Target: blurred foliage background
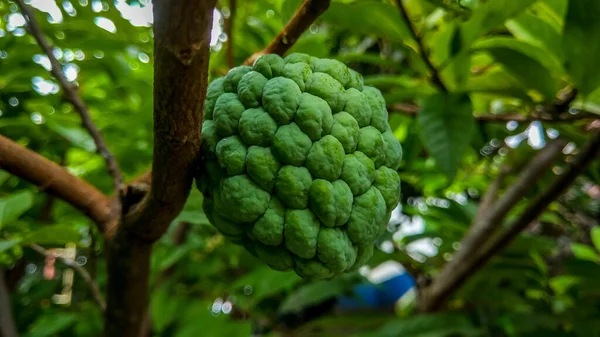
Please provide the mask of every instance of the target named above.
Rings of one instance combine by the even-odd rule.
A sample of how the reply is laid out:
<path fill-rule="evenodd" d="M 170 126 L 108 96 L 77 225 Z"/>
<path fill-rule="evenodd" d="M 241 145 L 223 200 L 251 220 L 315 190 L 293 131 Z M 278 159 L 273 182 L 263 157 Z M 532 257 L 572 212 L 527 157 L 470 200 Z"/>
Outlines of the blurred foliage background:
<path fill-rule="evenodd" d="M 306 282 L 291 273 L 275 272 L 217 234 L 201 211 L 202 196 L 195 190 L 167 235 L 155 245 L 152 259 L 151 310 L 154 336 L 528 336 L 600 336 L 600 168 L 597 161 L 519 237 L 465 284 L 438 314 L 415 315 L 406 297 L 394 305 L 366 306 L 353 311 L 342 306 L 339 298 L 351 295 L 353 287 L 373 280 L 370 271 L 383 262 L 395 261 L 426 278 L 433 277 L 451 257 L 476 214 L 480 199 L 503 166 L 513 168 L 502 188 L 514 180 L 515 173 L 552 139 L 561 138 L 569 143 L 563 150 L 567 162 L 578 152 L 600 107 L 600 20 L 600 2 L 591 0 L 403 0 L 410 22 L 406 22 L 393 0 L 334 0 L 323 16 L 304 33 L 291 51 L 338 59 L 364 75 L 365 84 L 376 86 L 385 94 L 395 135 L 403 143 L 402 200 L 369 266 L 355 274 L 330 281 Z M 150 167 L 152 151 L 152 6 L 150 1 L 30 0 L 68 80 L 77 82 L 80 94 L 129 181 Z M 88 270 L 103 290 L 106 282 L 103 240 L 89 219 L 64 202 L 50 197 L 27 182 L 0 171 L 0 259 L 18 329 L 23 336 L 96 336 L 102 330 L 102 315 L 84 282 L 75 274 L 70 303 L 58 304 L 52 295 L 62 293 L 66 267 L 57 260 L 53 277 L 45 277 L 46 259 L 30 247 L 33 243 L 49 248 L 77 244 L 76 262 Z M 60 164 L 106 193 L 111 193 L 111 180 L 93 142 L 49 72 L 49 61 L 24 27 L 25 22 L 15 2 L 0 0 L 0 133 Z M 231 47 L 235 66 L 267 45 L 291 17 L 302 0 L 271 0 L 237 1 L 233 18 L 230 1 L 221 0 L 215 12 L 210 59 L 211 80 L 228 72 L 227 51 Z M 530 188 L 526 200 L 533 197 L 563 169 L 559 164 Z M 570 106 L 556 107 L 565 89 L 576 88 L 578 94 Z M 233 45 L 224 28 L 229 19 L 232 24 Z M 524 210 L 526 199 L 510 214 L 509 219 Z"/>

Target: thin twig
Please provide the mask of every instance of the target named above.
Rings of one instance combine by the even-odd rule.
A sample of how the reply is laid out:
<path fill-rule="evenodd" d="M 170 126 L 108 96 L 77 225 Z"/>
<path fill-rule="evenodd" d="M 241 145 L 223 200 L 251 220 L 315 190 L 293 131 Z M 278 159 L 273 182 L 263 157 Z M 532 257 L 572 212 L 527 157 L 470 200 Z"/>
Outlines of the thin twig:
<path fill-rule="evenodd" d="M 250 56 L 244 63 L 246 65 L 252 65 L 257 58 L 265 54 L 274 54 L 283 55 L 291 48 L 302 34 L 305 31 L 316 21 L 318 17 L 328 9 L 330 4 L 331 0 L 305 0 L 285 26 L 269 45 L 265 49 Z"/>
<path fill-rule="evenodd" d="M 229 17 L 225 20 L 224 25 L 224 29 L 227 36 L 227 46 L 226 53 L 227 63 L 229 70 L 235 66 L 234 47 L 234 38 L 233 29 L 235 18 L 237 4 L 237 0 L 229 0 L 229 13 L 230 11 Z"/>
<path fill-rule="evenodd" d="M 85 268 L 82 267 L 74 260 L 62 257 L 57 257 L 56 255 L 40 246 L 35 244 L 29 246 L 37 252 L 46 257 L 58 258 L 66 265 L 71 268 L 75 270 L 81 277 L 88 286 L 91 292 L 94 299 L 103 312 L 106 308 L 106 304 L 102 297 L 101 292 L 96 282 L 94 282 L 90 275 Z"/>
<path fill-rule="evenodd" d="M 600 115 L 584 111 L 580 111 L 576 114 L 566 113 L 555 114 L 547 113 L 542 111 L 526 115 L 518 113 L 504 113 L 500 114 L 480 113 L 475 113 L 474 118 L 479 121 L 505 123 L 509 121 L 524 122 L 529 122 L 538 121 L 554 123 L 569 122 L 580 120 L 591 120 L 600 119 Z M 420 107 L 414 104 L 406 103 L 395 103 L 387 106 L 390 113 L 397 113 L 415 117 L 420 111 Z"/>
<path fill-rule="evenodd" d="M 51 64 L 51 73 L 56 78 L 63 90 L 66 98 L 74 107 L 80 116 L 84 126 L 90 133 L 95 143 L 98 152 L 105 160 L 109 173 L 113 178 L 113 187 L 116 194 L 121 195 L 123 191 L 123 177 L 115 158 L 109 150 L 100 131 L 94 123 L 87 107 L 78 94 L 77 87 L 66 79 L 61 65 L 54 55 L 52 48 L 45 38 L 35 18 L 35 14 L 31 7 L 24 4 L 24 0 L 15 0 L 20 8 L 22 13 L 26 19 L 29 30 L 45 53 L 49 59 Z M 118 217 L 121 211 L 120 198 L 115 198 L 113 204 L 113 216 Z"/>
<path fill-rule="evenodd" d="M 90 250 L 88 260 L 88 267 L 90 275 L 91 280 L 96 283 L 97 269 L 97 257 L 96 250 L 97 240 L 97 236 L 93 227 L 91 226 L 89 227 L 90 243 Z"/>
<path fill-rule="evenodd" d="M 405 7 L 402 3 L 402 0 L 395 0 L 396 3 L 401 15 L 406 23 L 413 38 L 417 44 L 419 49 L 417 52 L 421 55 L 424 62 L 429 69 L 431 73 L 431 78 L 433 82 L 441 91 L 446 92 L 448 91 L 446 87 L 441 80 L 437 70 L 427 55 L 426 49 L 424 44 L 421 38 L 417 35 L 416 30 L 409 17 Z"/>

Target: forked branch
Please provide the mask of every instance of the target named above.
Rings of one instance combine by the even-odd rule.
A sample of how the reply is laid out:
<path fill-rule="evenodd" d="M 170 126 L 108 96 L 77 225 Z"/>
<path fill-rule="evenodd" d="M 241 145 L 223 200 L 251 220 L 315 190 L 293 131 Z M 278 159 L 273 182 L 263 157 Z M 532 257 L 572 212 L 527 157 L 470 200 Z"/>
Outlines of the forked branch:
<path fill-rule="evenodd" d="M 305 0 L 285 26 L 266 48 L 261 51 L 254 54 L 244 61 L 244 65 L 252 65 L 256 59 L 262 55 L 267 54 L 273 54 L 284 55 L 295 43 L 300 36 L 316 21 L 318 17 L 328 9 L 331 1 L 329 0 Z"/>
<path fill-rule="evenodd" d="M 104 336 L 139 337 L 146 316 L 148 300 L 148 290 L 152 244 L 164 234 L 175 217 L 181 212 L 191 189 L 201 143 L 202 114 L 208 79 L 209 46 L 215 0 L 154 0 L 154 7 L 154 125 L 154 147 L 151 173 L 139 179 L 143 182 L 150 181 L 150 190 L 143 199 L 129 210 L 108 246 L 107 255 L 108 264 L 107 305 Z"/>
<path fill-rule="evenodd" d="M 451 262 L 446 265 L 440 274 L 429 287 L 425 288 L 419 304 L 421 311 L 426 312 L 437 310 L 451 294 L 490 259 L 507 245 L 545 210 L 547 206 L 555 200 L 566 190 L 591 162 L 598 158 L 600 151 L 600 132 L 595 132 L 574 160 L 569 163 L 565 171 L 556 178 L 547 189 L 536 197 L 519 217 L 504 231 L 490 238 L 479 241 L 477 249 L 463 245 L 465 252 L 460 251 Z M 558 145 L 550 144 L 547 151 L 540 153 L 524 171 L 514 184 L 512 190 L 517 191 L 522 188 L 514 186 L 528 182 L 527 177 L 533 178 L 536 172 L 541 172 L 541 167 L 551 165 L 551 158 L 555 158 L 561 153 L 563 144 L 553 143 Z M 495 223 L 490 222 L 488 228 L 495 224 L 499 224 L 504 217 L 497 218 L 496 211 L 502 209 L 502 203 L 506 204 L 506 199 L 511 196 L 520 198 L 521 193 L 512 193 L 510 188 L 505 194 L 507 198 L 501 198 L 488 217 L 482 221 L 493 219 L 499 220 Z M 464 238 L 473 245 L 475 233 Z M 477 235 L 481 238 L 481 230 Z M 465 253 L 468 249 L 470 254 Z M 492 234 L 488 230 L 487 234 Z"/>

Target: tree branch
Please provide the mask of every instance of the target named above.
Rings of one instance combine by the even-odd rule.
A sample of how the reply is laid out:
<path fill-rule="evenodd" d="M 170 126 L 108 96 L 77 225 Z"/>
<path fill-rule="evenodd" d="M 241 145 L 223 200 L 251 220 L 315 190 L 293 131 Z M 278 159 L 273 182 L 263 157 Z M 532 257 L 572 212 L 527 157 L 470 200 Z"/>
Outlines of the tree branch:
<path fill-rule="evenodd" d="M 200 7 L 197 0 L 168 1 L 156 1 L 154 8 L 155 55 L 154 94 L 154 149 L 150 192 L 146 196 L 125 218 L 125 225 L 132 233 L 148 241 L 154 241 L 162 236 L 170 223 L 182 209 L 190 190 L 193 179 L 194 168 L 200 147 L 202 112 L 207 84 L 210 32 L 212 21 L 212 13 L 216 0 L 202 1 Z"/>
<path fill-rule="evenodd" d="M 568 188 L 590 163 L 597 159 L 600 154 L 600 132 L 596 132 L 584 146 L 574 160 L 570 162 L 565 171 L 557 177 L 545 191 L 534 199 L 526 209 L 525 212 L 509 225 L 508 229 L 493 239 L 489 241 L 481 251 L 473 265 L 472 269 L 475 270 L 479 268 L 492 257 L 510 243 L 521 232 L 543 212 L 547 207 L 550 204 L 566 191 Z"/>
<path fill-rule="evenodd" d="M 261 51 L 254 54 L 244 61 L 244 65 L 252 65 L 259 56 L 266 54 L 273 54 L 284 55 L 295 43 L 302 34 L 305 31 L 316 21 L 318 17 L 328 9 L 330 4 L 331 0 L 304 0 L 303 4 L 298 9 L 286 25 L 266 48 Z"/>
<path fill-rule="evenodd" d="M 499 114 L 477 113 L 473 116 L 476 120 L 486 122 L 494 122 L 505 123 L 510 121 L 523 122 L 527 122 L 540 121 L 553 123 L 566 122 L 570 122 L 580 120 L 589 120 L 600 119 L 600 115 L 585 111 L 581 111 L 576 114 L 567 113 L 553 114 L 543 111 L 541 112 L 536 112 L 529 115 L 525 115 L 518 113 L 505 113 Z M 392 104 L 387 106 L 390 113 L 397 113 L 415 117 L 420 111 L 420 107 L 414 104 L 402 103 Z"/>
<path fill-rule="evenodd" d="M 0 135 L 0 168 L 14 175 L 37 185 L 42 190 L 67 202 L 91 218 L 97 225 L 101 233 L 111 218 L 110 203 L 106 196 L 94 187 L 83 180 L 71 174 L 63 167 L 18 144 L 7 138 Z"/>
<path fill-rule="evenodd" d="M 234 38 L 233 29 L 235 18 L 237 4 L 237 0 L 229 0 L 229 9 L 230 13 L 228 18 L 224 21 L 224 30 L 227 36 L 227 47 L 226 51 L 227 63 L 229 69 L 235 67 L 234 47 Z"/>
<path fill-rule="evenodd" d="M 487 190 L 479 204 L 478 210 L 476 214 L 474 222 L 475 224 L 480 223 L 482 219 L 484 219 L 489 212 L 491 207 L 493 206 L 497 199 L 498 193 L 504 181 L 504 179 L 511 169 L 507 166 L 501 166 L 500 170 L 493 182 L 489 185 Z"/>
<path fill-rule="evenodd" d="M 77 86 L 68 81 L 63 72 L 61 65 L 55 57 L 52 48 L 46 40 L 36 20 L 32 8 L 24 4 L 23 0 L 15 0 L 20 8 L 22 13 L 27 20 L 27 25 L 31 34 L 32 34 L 49 59 L 51 64 L 51 73 L 56 78 L 64 92 L 65 97 L 74 107 L 80 116 L 84 126 L 90 133 L 95 143 L 98 152 L 105 160 L 109 173 L 113 179 L 113 187 L 116 194 L 119 195 L 123 192 L 123 178 L 115 158 L 109 150 L 100 131 L 95 125 L 87 107 L 78 94 L 77 90 Z M 119 216 L 121 212 L 120 198 L 115 198 L 113 204 L 113 215 L 115 218 Z"/>
<path fill-rule="evenodd" d="M 428 312 L 437 310 L 451 293 L 459 287 L 499 250 L 504 247 L 530 223 L 555 199 L 572 183 L 577 176 L 594 158 L 600 149 L 600 133 L 596 133 L 564 174 L 558 177 L 545 192 L 536 198 L 519 218 L 503 233 L 497 239 L 488 239 L 494 229 L 495 224 L 501 223 L 510 209 L 521 199 L 528 188 L 542 173 L 562 151 L 564 142 L 558 142 L 550 143 L 530 164 L 496 204 L 486 219 L 483 219 L 479 225 L 475 225 L 463 241 L 462 248 L 456 255 L 444 268 L 440 274 L 425 291 L 419 305 L 421 311 Z M 483 245 L 484 249 L 478 249 Z"/>
<path fill-rule="evenodd" d="M 183 208 L 191 188 L 201 141 L 202 114 L 208 79 L 209 46 L 215 0 L 154 0 L 154 7 L 154 147 L 150 190 L 137 205 L 133 205 L 125 216 L 107 250 L 108 269 L 107 304 L 104 335 L 108 337 L 122 336 L 127 337 L 139 337 L 147 310 L 151 244 L 163 235 L 172 221 Z"/>
<path fill-rule="evenodd" d="M 10 295 L 7 286 L 5 282 L 5 275 L 4 270 L 0 268 L 0 336 L 5 337 L 18 337 L 16 326 L 12 312 L 12 308 L 10 300 Z"/>
<path fill-rule="evenodd" d="M 405 7 L 402 3 L 402 0 L 395 0 L 397 6 L 405 22 L 408 27 L 413 39 L 414 39 L 418 46 L 419 51 L 418 49 L 417 53 L 420 54 L 424 62 L 429 70 L 431 74 L 431 78 L 434 84 L 442 91 L 446 92 L 448 91 L 446 87 L 443 83 L 440 78 L 437 70 L 427 55 L 425 46 L 421 38 L 417 35 L 416 30 L 409 17 Z"/>
<path fill-rule="evenodd" d="M 99 307 L 103 312 L 106 308 L 106 305 L 104 301 L 100 290 L 96 282 L 92 278 L 88 272 L 75 261 L 71 259 L 62 257 L 57 257 L 56 255 L 40 246 L 36 244 L 29 246 L 34 250 L 42 255 L 46 257 L 58 258 L 67 266 L 75 270 L 80 276 L 84 281 L 90 290 L 93 297 Z"/>

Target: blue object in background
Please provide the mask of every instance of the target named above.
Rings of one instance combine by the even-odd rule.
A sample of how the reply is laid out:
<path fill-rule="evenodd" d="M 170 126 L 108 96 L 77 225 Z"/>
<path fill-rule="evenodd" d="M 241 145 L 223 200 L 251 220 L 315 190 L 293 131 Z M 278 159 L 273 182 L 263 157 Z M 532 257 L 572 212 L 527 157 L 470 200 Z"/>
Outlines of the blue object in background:
<path fill-rule="evenodd" d="M 348 296 L 340 297 L 337 302 L 339 309 L 347 311 L 350 310 L 387 307 L 392 306 L 403 296 L 408 292 L 415 287 L 415 280 L 400 264 L 394 261 L 388 261 L 378 266 L 371 271 L 367 277 L 369 282 L 357 285 L 353 288 L 354 296 Z"/>

